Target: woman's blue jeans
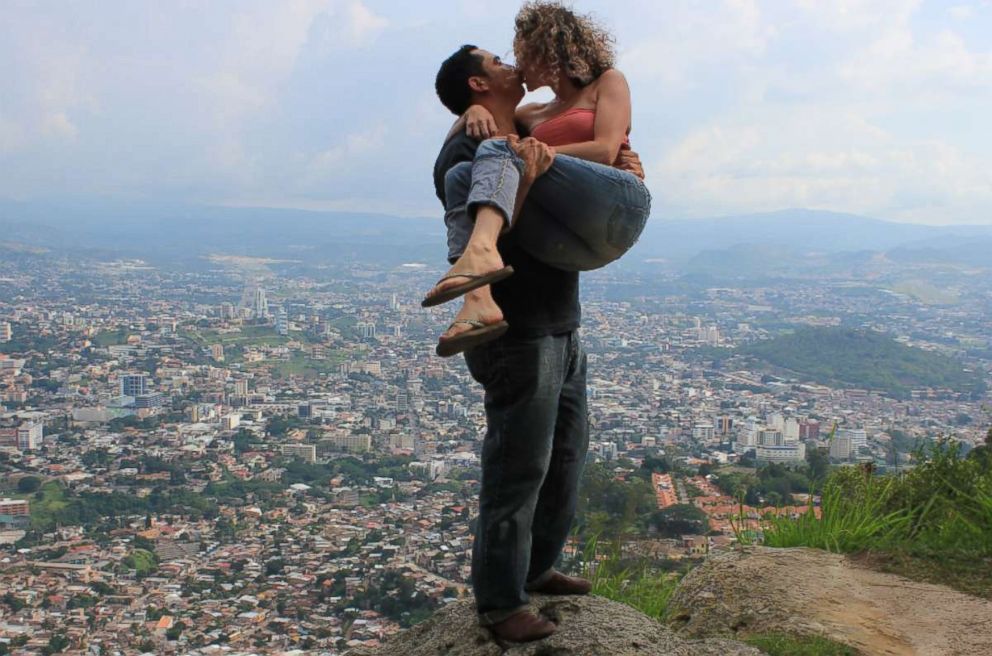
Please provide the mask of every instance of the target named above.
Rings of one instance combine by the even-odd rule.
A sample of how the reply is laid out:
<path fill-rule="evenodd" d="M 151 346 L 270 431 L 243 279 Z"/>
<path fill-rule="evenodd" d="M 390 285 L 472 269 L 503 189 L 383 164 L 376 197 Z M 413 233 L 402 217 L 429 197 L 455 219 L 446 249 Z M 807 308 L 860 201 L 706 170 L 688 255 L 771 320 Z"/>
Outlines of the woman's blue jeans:
<path fill-rule="evenodd" d="M 517 241 L 526 252 L 545 264 L 569 271 L 584 271 L 600 268 L 619 258 L 631 248 L 640 236 L 650 212 L 651 197 L 644 183 L 632 173 L 566 155 L 556 155 L 550 169 L 536 179 L 529 192 L 520 214 L 512 229 L 517 233 Z M 448 232 L 449 261 L 454 261 L 463 253 L 473 229 L 475 212 L 479 206 L 488 205 L 497 208 L 508 222 L 512 216 L 521 174 L 525 165 L 503 139 L 490 139 L 481 143 L 472 162 L 463 162 L 449 169 L 445 178 L 446 209 L 445 220 Z"/>

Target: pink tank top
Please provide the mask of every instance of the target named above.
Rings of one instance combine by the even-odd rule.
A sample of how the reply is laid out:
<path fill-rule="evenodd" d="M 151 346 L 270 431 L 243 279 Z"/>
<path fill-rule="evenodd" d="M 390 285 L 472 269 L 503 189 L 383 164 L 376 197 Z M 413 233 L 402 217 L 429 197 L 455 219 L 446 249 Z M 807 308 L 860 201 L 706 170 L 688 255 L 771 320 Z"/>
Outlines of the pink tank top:
<path fill-rule="evenodd" d="M 551 146 L 558 146 L 595 140 L 595 109 L 581 108 L 573 108 L 541 122 L 532 128 L 531 133 L 532 137 Z M 621 148 L 630 148 L 629 140 L 626 136 Z"/>

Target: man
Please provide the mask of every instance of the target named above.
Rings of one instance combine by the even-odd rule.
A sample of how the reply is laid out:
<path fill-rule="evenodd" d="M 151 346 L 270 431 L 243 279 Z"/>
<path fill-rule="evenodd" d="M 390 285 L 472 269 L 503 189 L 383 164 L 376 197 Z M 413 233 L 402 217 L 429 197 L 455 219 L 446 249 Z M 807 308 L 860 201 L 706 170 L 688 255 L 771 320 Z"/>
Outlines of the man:
<path fill-rule="evenodd" d="M 556 624 L 527 610 L 528 592 L 551 594 L 585 594 L 592 588 L 588 581 L 559 573 L 553 568 L 568 536 L 576 509 L 577 493 L 589 440 L 586 400 L 586 357 L 578 338 L 580 316 L 578 273 L 555 268 L 535 258 L 520 246 L 516 229 L 500 237 L 498 248 L 502 261 L 514 268 L 512 277 L 468 292 L 468 301 L 477 313 L 497 304 L 510 327 L 505 335 L 464 352 L 471 376 L 484 387 L 487 430 L 482 451 L 482 484 L 478 522 L 472 555 L 472 582 L 480 623 L 505 641 L 531 641 L 553 634 Z M 436 85 L 440 101 L 458 116 L 472 103 L 484 105 L 494 117 L 497 136 L 517 133 L 513 112 L 525 93 L 518 72 L 487 51 L 465 45 L 441 65 Z M 449 260 L 455 262 L 468 238 L 450 218 L 462 211 L 466 196 L 464 172 L 473 160 L 478 144 L 457 124 L 440 150 L 434 169 L 435 189 L 445 208 L 449 234 Z M 546 146 L 528 138 L 518 142 L 511 135 L 509 141 L 524 165 L 518 204 L 521 224 L 527 221 L 530 210 L 524 196 L 533 180 L 554 164 Z M 634 153 L 622 166 L 641 175 L 639 161 Z"/>

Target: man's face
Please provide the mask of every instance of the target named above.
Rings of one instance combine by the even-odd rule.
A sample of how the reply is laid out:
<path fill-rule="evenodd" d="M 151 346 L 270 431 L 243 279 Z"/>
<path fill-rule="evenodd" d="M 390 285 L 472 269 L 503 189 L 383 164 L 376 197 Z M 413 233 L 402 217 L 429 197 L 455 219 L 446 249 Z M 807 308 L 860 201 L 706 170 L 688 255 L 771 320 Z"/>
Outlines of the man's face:
<path fill-rule="evenodd" d="M 478 49 L 473 52 L 483 60 L 482 67 L 487 77 L 488 91 L 497 97 L 512 100 L 515 104 L 522 99 L 525 93 L 520 74 L 516 68 L 503 62 L 500 57 L 486 50 Z"/>

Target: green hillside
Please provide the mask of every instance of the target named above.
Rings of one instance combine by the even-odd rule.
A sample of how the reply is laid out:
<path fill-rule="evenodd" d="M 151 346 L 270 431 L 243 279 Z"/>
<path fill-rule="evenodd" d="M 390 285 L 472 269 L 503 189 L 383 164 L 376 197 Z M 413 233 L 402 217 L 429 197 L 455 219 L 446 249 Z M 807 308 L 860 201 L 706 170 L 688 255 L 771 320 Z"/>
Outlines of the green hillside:
<path fill-rule="evenodd" d="M 879 390 L 899 398 L 908 397 L 911 390 L 918 388 L 944 388 L 971 395 L 984 393 L 985 384 L 981 374 L 967 371 L 960 361 L 940 354 L 906 346 L 882 334 L 870 331 L 835 328 L 807 328 L 741 349 L 736 354 L 752 357 L 821 384 Z"/>

